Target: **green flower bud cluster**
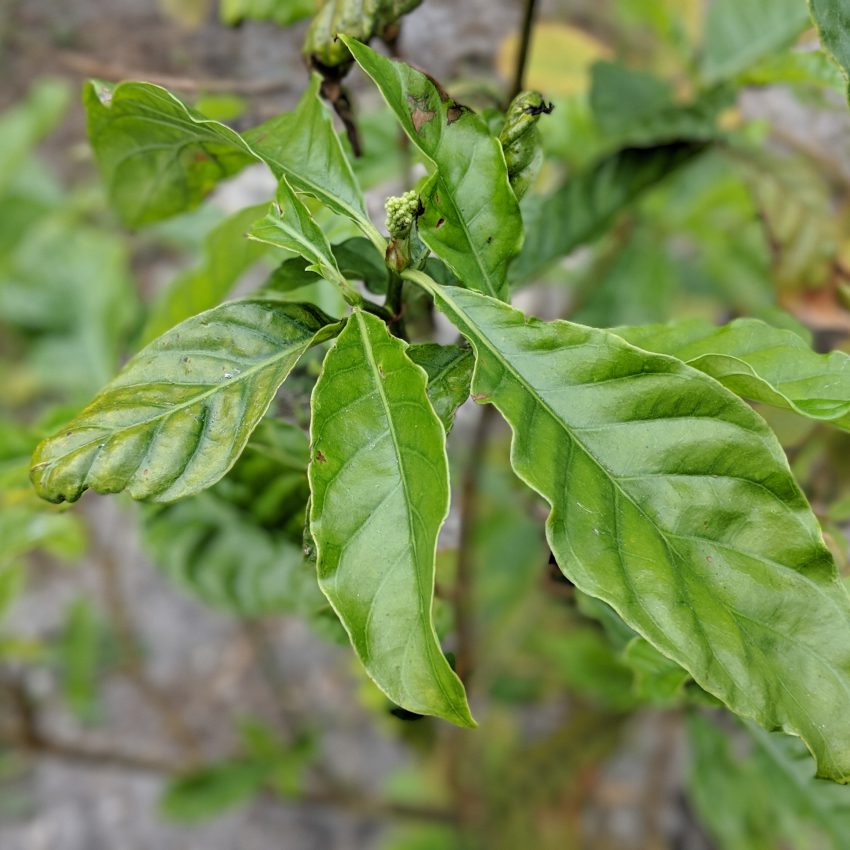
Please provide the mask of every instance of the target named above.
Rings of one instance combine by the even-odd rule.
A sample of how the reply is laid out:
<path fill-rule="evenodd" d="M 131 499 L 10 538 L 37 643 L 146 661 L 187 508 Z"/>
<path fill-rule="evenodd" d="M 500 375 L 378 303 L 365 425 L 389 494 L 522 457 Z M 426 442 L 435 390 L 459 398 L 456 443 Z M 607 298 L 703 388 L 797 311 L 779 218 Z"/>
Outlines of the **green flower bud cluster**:
<path fill-rule="evenodd" d="M 401 239 L 407 237 L 416 218 L 420 203 L 418 193 L 414 190 L 410 190 L 402 195 L 388 198 L 385 203 L 386 217 L 386 228 L 390 236 L 395 239 Z"/>
<path fill-rule="evenodd" d="M 510 104 L 500 136 L 512 189 L 519 200 L 523 196 L 536 178 L 542 164 L 542 145 L 539 130 L 536 125 L 541 115 L 551 113 L 554 108 L 552 104 L 547 104 L 539 92 L 521 92 Z"/>

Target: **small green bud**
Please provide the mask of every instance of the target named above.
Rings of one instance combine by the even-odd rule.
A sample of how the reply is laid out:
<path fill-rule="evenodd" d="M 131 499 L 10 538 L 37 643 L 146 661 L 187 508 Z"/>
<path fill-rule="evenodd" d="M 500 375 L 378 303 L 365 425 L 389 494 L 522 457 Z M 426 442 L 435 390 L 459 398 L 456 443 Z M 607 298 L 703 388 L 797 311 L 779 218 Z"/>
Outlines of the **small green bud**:
<path fill-rule="evenodd" d="M 542 114 L 550 114 L 554 108 L 552 104 L 547 104 L 539 92 L 522 92 L 510 103 L 499 139 L 502 145 L 508 170 L 509 179 L 517 199 L 521 198 L 531 185 L 539 172 L 542 162 L 542 146 L 539 131 L 536 124 Z"/>

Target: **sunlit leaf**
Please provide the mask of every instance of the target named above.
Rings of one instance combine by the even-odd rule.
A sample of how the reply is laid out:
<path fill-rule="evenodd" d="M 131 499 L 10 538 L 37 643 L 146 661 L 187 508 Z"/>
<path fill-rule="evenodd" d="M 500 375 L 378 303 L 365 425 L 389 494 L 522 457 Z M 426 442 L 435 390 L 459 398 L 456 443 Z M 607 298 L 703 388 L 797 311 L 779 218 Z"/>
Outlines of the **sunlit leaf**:
<path fill-rule="evenodd" d="M 841 350 L 822 355 L 815 353 L 796 333 L 775 328 L 756 319 L 739 319 L 720 327 L 702 319 L 689 319 L 666 324 L 613 329 L 615 333 L 642 349 L 673 356 L 711 376 L 742 397 L 791 410 L 810 418 L 825 421 L 850 431 L 850 356 Z"/>
<path fill-rule="evenodd" d="M 176 326 L 137 354 L 111 383 L 72 422 L 37 448 L 33 458 L 32 480 L 40 496 L 51 501 L 76 500 L 88 487 L 103 493 L 125 491 L 134 498 L 168 502 L 202 490 L 216 482 L 232 467 L 281 385 L 302 354 L 314 343 L 333 334 L 339 327 L 315 307 L 257 298 L 227 303 Z"/>
<path fill-rule="evenodd" d="M 427 400 L 425 373 L 405 356 L 405 344 L 390 336 L 383 322 L 357 310 L 330 350 L 312 397 L 312 455 L 309 470 L 311 490 L 310 526 L 317 547 L 319 584 L 340 617 L 367 672 L 394 703 L 416 713 L 436 715 L 466 726 L 473 725 L 462 686 L 442 654 L 431 619 L 436 538 L 448 511 L 449 489 L 444 430 Z"/>
<path fill-rule="evenodd" d="M 83 89 L 89 136 L 102 177 L 114 206 L 126 224 L 138 227 L 196 207 L 219 181 L 233 175 L 258 158 L 235 131 L 190 109 L 165 89 L 149 83 L 123 82 L 113 88 L 90 80 Z"/>
<path fill-rule="evenodd" d="M 850 602 L 816 520 L 790 472 L 782 450 L 762 419 L 747 405 L 715 381 L 675 359 L 636 349 L 612 333 L 563 322 L 543 323 L 475 292 L 436 285 L 419 272 L 404 274 L 424 286 L 476 350 L 473 398 L 496 405 L 513 429 L 512 463 L 518 475 L 546 499 L 552 509 L 546 527 L 548 541 L 562 570 L 578 588 L 611 604 L 625 622 L 692 675 L 698 684 L 740 714 L 756 719 L 766 727 L 800 734 L 817 757 L 819 776 L 850 781 L 850 735 L 846 721 L 850 705 Z"/>

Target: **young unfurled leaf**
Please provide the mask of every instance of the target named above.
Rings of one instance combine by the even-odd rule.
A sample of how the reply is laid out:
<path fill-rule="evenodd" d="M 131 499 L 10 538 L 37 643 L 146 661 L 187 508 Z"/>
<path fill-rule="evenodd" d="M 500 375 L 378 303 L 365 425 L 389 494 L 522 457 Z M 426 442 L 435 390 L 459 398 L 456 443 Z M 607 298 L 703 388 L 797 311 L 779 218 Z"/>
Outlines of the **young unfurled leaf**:
<path fill-rule="evenodd" d="M 148 83 L 124 82 L 112 88 L 90 80 L 84 90 L 89 136 L 101 174 L 112 203 L 127 225 L 138 226 L 151 223 L 197 206 L 219 181 L 233 175 L 258 158 L 235 131 L 190 109 L 163 88 Z"/>
<path fill-rule="evenodd" d="M 810 509 L 792 476 L 779 444 L 758 414 L 715 381 L 675 359 L 634 348 L 613 333 L 563 322 L 543 323 L 473 291 L 441 287 L 419 272 L 404 274 L 425 287 L 475 348 L 474 398 L 495 404 L 513 428 L 512 463 L 517 474 L 551 504 L 546 536 L 562 570 L 582 590 L 609 603 L 626 622 L 737 713 L 757 719 L 764 727 L 800 734 L 817 758 L 819 775 L 846 783 L 850 777 L 850 601 Z"/>
<path fill-rule="evenodd" d="M 625 149 L 604 159 L 593 167 L 570 178 L 562 187 L 546 197 L 532 196 L 525 198 L 523 213 L 527 235 L 521 253 L 511 265 L 509 277 L 514 286 L 531 280 L 557 258 L 567 255 L 578 246 L 599 236 L 610 224 L 614 216 L 634 201 L 644 192 L 698 156 L 706 147 L 700 142 L 680 141 L 647 149 Z"/>
<path fill-rule="evenodd" d="M 41 443 L 33 457 L 32 479 L 39 495 L 50 501 L 75 501 L 88 487 L 103 493 L 126 491 L 132 498 L 168 502 L 201 491 L 218 481 L 233 465 L 291 369 L 311 344 L 334 335 L 339 326 L 315 307 L 256 298 L 228 303 L 183 322 L 139 352 L 100 395 L 59 433 Z"/>
<path fill-rule="evenodd" d="M 389 335 L 385 325 L 374 317 L 356 310 L 327 356 L 312 399 L 312 454 L 309 470 L 311 490 L 310 525 L 317 549 L 319 584 L 340 617 L 367 672 L 391 700 L 413 712 L 439 716 L 462 725 L 473 725 L 462 686 L 442 653 L 431 618 L 437 534 L 448 512 L 449 489 L 444 430 L 426 398 L 426 374 L 406 357 L 404 343 Z"/>
<path fill-rule="evenodd" d="M 790 331 L 778 329 L 754 319 L 740 319 L 720 328 L 705 320 L 690 319 L 662 325 L 615 328 L 613 332 L 640 348 L 672 356 L 711 376 L 742 397 L 791 410 L 813 419 L 825 421 L 850 431 L 850 355 L 838 350 L 826 355 L 817 354 L 798 336 Z"/>
<path fill-rule="evenodd" d="M 447 433 L 452 429 L 456 410 L 469 396 L 474 358 L 470 349 L 454 345 L 441 345 L 434 343 L 424 343 L 408 346 L 407 356 L 415 363 L 425 369 L 428 376 L 427 395 L 432 406 L 442 422 Z"/>
<path fill-rule="evenodd" d="M 270 213 L 251 228 L 249 235 L 252 239 L 292 251 L 306 259 L 309 263 L 306 269 L 337 285 L 349 303 L 362 303 L 362 298 L 350 285 L 340 271 L 330 245 L 323 231 L 316 223 L 305 205 L 291 188 L 284 176 L 279 183 L 276 202 Z"/>
<path fill-rule="evenodd" d="M 850 8 L 844 0 L 809 0 L 811 14 L 816 24 L 821 43 L 837 63 L 848 86 L 848 97 L 850 97 Z"/>
<path fill-rule="evenodd" d="M 506 273 L 507 264 L 521 249 L 523 227 L 518 205 L 508 179 L 507 168 L 501 146 L 478 115 L 453 100 L 422 73 L 402 63 L 389 60 L 351 39 L 343 39 L 362 68 L 375 82 L 411 141 L 437 169 L 420 190 L 424 211 L 417 221 L 419 234 L 426 245 L 448 265 L 465 286 L 505 300 L 508 292 Z"/>
<path fill-rule="evenodd" d="M 320 80 L 319 75 L 312 75 L 310 84 L 293 112 L 280 115 L 245 133 L 245 140 L 267 164 L 278 178 L 285 177 L 296 190 L 313 195 L 330 209 L 352 220 L 383 254 L 385 246 L 383 239 L 369 219 L 360 187 L 334 128 L 331 117 L 319 94 Z"/>

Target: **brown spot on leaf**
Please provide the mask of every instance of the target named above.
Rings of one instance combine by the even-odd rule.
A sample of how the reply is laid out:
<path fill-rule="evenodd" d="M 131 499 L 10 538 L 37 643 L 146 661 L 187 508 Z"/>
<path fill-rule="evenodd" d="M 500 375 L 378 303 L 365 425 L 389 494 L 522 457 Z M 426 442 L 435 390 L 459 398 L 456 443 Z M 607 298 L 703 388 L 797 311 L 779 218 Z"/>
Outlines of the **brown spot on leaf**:
<path fill-rule="evenodd" d="M 433 120 L 436 114 L 429 106 L 428 98 L 425 96 L 418 96 L 408 95 L 407 99 L 410 109 L 411 119 L 415 130 L 418 134 L 424 125 Z"/>
<path fill-rule="evenodd" d="M 435 225 L 435 229 L 440 229 L 445 223 L 445 219 L 443 218 L 439 218 Z"/>
<path fill-rule="evenodd" d="M 315 456 L 316 462 L 321 463 L 325 463 L 326 461 L 326 457 L 321 451 L 317 450 Z"/>
<path fill-rule="evenodd" d="M 491 397 L 489 394 L 472 394 L 472 398 L 475 402 L 479 402 L 486 401 Z"/>
<path fill-rule="evenodd" d="M 466 107 L 453 101 L 451 106 L 447 110 L 447 124 L 451 125 L 470 110 Z"/>

